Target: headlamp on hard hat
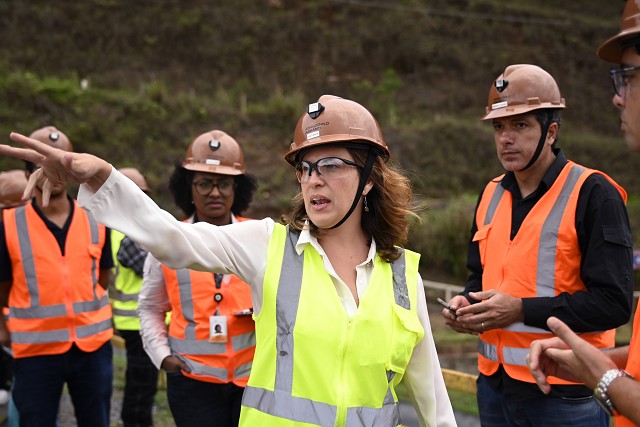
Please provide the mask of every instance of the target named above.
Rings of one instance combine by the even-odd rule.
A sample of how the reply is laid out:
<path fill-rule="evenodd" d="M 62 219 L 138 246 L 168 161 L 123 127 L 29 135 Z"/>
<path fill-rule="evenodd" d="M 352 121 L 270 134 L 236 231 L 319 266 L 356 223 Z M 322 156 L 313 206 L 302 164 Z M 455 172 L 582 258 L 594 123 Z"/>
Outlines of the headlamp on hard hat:
<path fill-rule="evenodd" d="M 499 79 L 494 82 L 494 86 L 495 85 L 497 91 L 500 93 L 504 91 L 507 87 L 509 83 L 509 81 L 505 79 Z"/>
<path fill-rule="evenodd" d="M 325 108 L 321 103 L 317 102 L 316 103 L 312 103 L 308 105 L 308 111 L 307 111 L 309 115 L 312 119 L 316 119 L 323 112 Z"/>

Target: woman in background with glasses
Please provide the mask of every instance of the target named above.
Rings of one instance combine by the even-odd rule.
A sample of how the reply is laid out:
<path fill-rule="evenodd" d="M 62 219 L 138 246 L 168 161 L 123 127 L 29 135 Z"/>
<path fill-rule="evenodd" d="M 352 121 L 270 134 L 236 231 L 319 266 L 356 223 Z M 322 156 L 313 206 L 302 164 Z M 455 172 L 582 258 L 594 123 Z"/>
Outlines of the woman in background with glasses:
<path fill-rule="evenodd" d="M 297 123 L 286 161 L 293 167 L 301 189 L 282 225 L 269 218 L 217 227 L 205 223 L 182 224 L 153 204 L 135 185 L 131 185 L 105 161 L 87 154 L 66 154 L 14 133 L 10 138 L 33 150 L 0 146 L 0 154 L 29 159 L 44 166 L 32 180 L 81 181 L 79 201 L 104 224 L 131 236 L 168 265 L 217 272 L 233 272 L 250 284 L 256 329 L 256 351 L 250 378 L 242 398 L 241 427 L 302 427 L 319 426 L 352 427 L 401 426 L 397 387 L 401 381 L 416 410 L 421 426 L 455 427 L 456 423 L 442 376 L 430 326 L 423 283 L 418 271 L 419 255 L 400 246 L 406 242 L 412 210 L 412 192 L 408 178 L 387 163 L 390 153 L 376 119 L 359 103 L 326 94 L 309 106 Z"/>
<path fill-rule="evenodd" d="M 149 254 L 145 266 L 143 285 L 139 300 L 141 332 L 145 348 L 156 366 L 167 371 L 167 393 L 169 406 L 177 426 L 210 426 L 233 427 L 238 426 L 242 395 L 248 380 L 255 349 L 255 324 L 251 316 L 252 308 L 249 285 L 233 274 L 201 272 L 187 269 L 172 270 Z M 245 172 L 244 155 L 238 142 L 221 130 L 212 130 L 197 137 L 189 146 L 183 163 L 176 166 L 170 180 L 169 187 L 176 204 L 188 217 L 188 223 L 204 222 L 220 226 L 244 221 L 240 214 L 248 208 L 256 188 L 256 179 Z M 164 319 L 169 311 L 171 315 L 168 333 Z"/>

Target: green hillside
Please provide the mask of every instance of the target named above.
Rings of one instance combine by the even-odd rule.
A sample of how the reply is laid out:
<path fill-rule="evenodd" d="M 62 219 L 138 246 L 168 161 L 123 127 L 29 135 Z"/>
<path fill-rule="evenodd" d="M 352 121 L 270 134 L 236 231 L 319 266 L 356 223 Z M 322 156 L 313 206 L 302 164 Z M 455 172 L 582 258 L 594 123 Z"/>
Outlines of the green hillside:
<path fill-rule="evenodd" d="M 321 94 L 331 93 L 359 101 L 377 115 L 394 158 L 411 174 L 418 195 L 436 206 L 438 200 L 469 196 L 472 201 L 486 180 L 500 172 L 489 127 L 478 120 L 484 110 L 488 88 L 494 78 L 510 63 L 536 63 L 554 74 L 568 103 L 560 139 L 570 158 L 608 172 L 633 195 L 640 193 L 640 181 L 633 172 L 640 166 L 640 156 L 629 156 L 619 129 L 619 118 L 610 101 L 609 65 L 595 58 L 596 46 L 616 31 L 624 1 L 438 0 L 213 0 L 173 1 L 76 0 L 36 1 L 3 0 L 0 4 L 0 135 L 14 130 L 27 133 L 39 126 L 53 123 L 68 134 L 78 150 L 98 154 L 118 166 L 137 166 L 149 176 L 158 204 L 175 211 L 165 186 L 176 161 L 180 161 L 190 140 L 205 130 L 220 128 L 237 138 L 246 149 L 248 168 L 260 179 L 260 192 L 249 214 L 279 216 L 296 190 L 293 174 L 282 160 L 299 114 Z M 20 163 L 0 158 L 0 168 L 21 167 Z"/>

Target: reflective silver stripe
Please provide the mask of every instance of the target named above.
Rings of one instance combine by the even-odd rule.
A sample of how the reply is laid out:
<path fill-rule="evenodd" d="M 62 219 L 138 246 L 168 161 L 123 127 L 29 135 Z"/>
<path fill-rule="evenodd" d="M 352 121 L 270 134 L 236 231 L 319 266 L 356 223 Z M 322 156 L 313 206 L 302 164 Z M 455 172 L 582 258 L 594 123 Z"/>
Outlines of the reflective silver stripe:
<path fill-rule="evenodd" d="M 404 249 L 400 248 L 401 256 L 391 264 L 391 267 L 393 275 L 393 281 L 394 295 L 396 304 L 406 309 L 410 310 L 410 300 L 408 294 L 408 289 L 405 276 L 406 266 L 406 261 Z"/>
<path fill-rule="evenodd" d="M 292 394 L 294 359 L 294 337 L 293 333 L 297 316 L 303 272 L 304 254 L 298 255 L 295 246 L 299 234 L 292 231 L 287 227 L 287 235 L 285 241 L 284 253 L 276 298 L 277 341 L 276 345 L 277 357 L 274 390 L 284 392 L 287 396 Z M 278 406 L 289 406 L 278 399 Z M 271 410 L 279 410 L 272 407 Z"/>
<path fill-rule="evenodd" d="M 278 390 L 270 391 L 265 389 L 248 386 L 245 389 L 243 397 L 243 405 L 256 409 L 264 413 L 296 422 L 301 422 L 326 427 L 333 427 L 335 422 L 337 411 L 335 406 L 299 397 L 292 396 L 289 392 Z"/>
<path fill-rule="evenodd" d="M 92 301 L 85 301 L 77 302 L 73 303 L 74 314 L 78 314 L 96 311 L 110 304 L 107 296 L 103 295 L 100 299 L 95 299 Z"/>
<path fill-rule="evenodd" d="M 507 347 L 506 346 L 502 348 L 503 358 L 503 363 L 513 365 L 523 366 L 527 366 L 526 361 L 526 356 L 529 352 L 529 348 L 525 348 Z"/>
<path fill-rule="evenodd" d="M 228 382 L 228 373 L 226 369 L 216 368 L 193 361 L 184 357 L 179 358 L 184 361 L 190 369 L 190 373 L 197 375 L 202 375 L 216 378 L 223 382 Z"/>
<path fill-rule="evenodd" d="M 255 330 L 247 333 L 234 336 L 231 339 L 233 351 L 239 351 L 253 347 L 256 345 Z"/>
<path fill-rule="evenodd" d="M 137 310 L 126 310 L 122 309 L 112 308 L 112 314 L 124 317 L 138 317 Z"/>
<path fill-rule="evenodd" d="M 387 379 L 389 386 L 383 402 L 383 405 L 394 403 L 393 393 L 392 392 L 391 387 L 391 383 L 396 374 L 395 372 L 391 371 L 387 371 Z"/>
<path fill-rule="evenodd" d="M 521 366 L 527 366 L 526 357 L 530 350 L 529 348 L 503 347 L 502 351 L 503 353 L 503 362 L 506 364 Z"/>
<path fill-rule="evenodd" d="M 10 317 L 12 318 L 31 319 L 46 318 L 62 316 L 66 316 L 66 306 L 63 304 L 58 304 L 56 305 L 37 307 L 22 308 L 16 307 L 10 307 Z"/>
<path fill-rule="evenodd" d="M 399 404 L 395 403 L 385 404 L 381 408 L 359 407 L 352 407 L 347 409 L 346 426 L 351 427 L 382 427 L 397 426 L 401 424 Z"/>
<path fill-rule="evenodd" d="M 504 187 L 499 183 L 498 183 L 493 193 L 492 198 L 488 207 L 484 223 L 484 225 L 490 224 L 492 220 L 498 205 L 505 191 Z"/>
<path fill-rule="evenodd" d="M 98 224 L 95 220 L 91 212 L 85 211 L 88 219 L 92 244 L 97 245 L 99 242 L 99 228 Z M 99 285 L 98 278 L 99 275 L 97 271 L 98 269 L 98 260 L 92 256 L 92 266 L 91 271 L 93 287 L 94 301 L 98 299 L 96 291 L 97 286 Z"/>
<path fill-rule="evenodd" d="M 11 341 L 15 344 L 41 344 L 57 342 L 63 342 L 71 340 L 69 330 L 65 329 L 63 330 L 59 330 L 43 332 L 11 332 Z"/>
<path fill-rule="evenodd" d="M 538 252 L 536 287 L 538 297 L 551 297 L 555 296 L 555 263 L 557 252 L 557 247 L 558 231 L 566 206 L 579 178 L 586 169 L 578 165 L 573 165 L 556 201 L 544 223 L 541 231 Z"/>
<path fill-rule="evenodd" d="M 498 361 L 497 347 L 480 339 L 478 341 L 478 353 L 487 359 L 495 362 L 499 362 Z"/>
<path fill-rule="evenodd" d="M 108 330 L 113 327 L 111 318 L 104 320 L 93 324 L 82 326 L 76 328 L 76 334 L 78 338 L 86 338 L 90 336 L 95 335 Z"/>
<path fill-rule="evenodd" d="M 544 329 L 525 325 L 525 324 L 521 322 L 517 322 L 503 328 L 502 329 L 514 332 L 534 333 L 541 334 L 547 334 L 551 335 L 549 331 Z"/>
<path fill-rule="evenodd" d="M 186 340 L 196 340 L 196 332 L 195 334 L 196 323 L 194 319 L 194 311 L 190 270 L 186 269 L 178 269 L 176 273 L 178 283 L 180 299 L 180 305 L 183 316 L 187 323 L 185 330 L 185 334 Z"/>
<path fill-rule="evenodd" d="M 29 229 L 27 225 L 26 216 L 26 210 L 27 204 L 16 209 L 15 216 L 18 237 L 24 273 L 32 307 L 36 307 L 40 306 L 40 301 L 36 271 L 29 233 Z"/>
<path fill-rule="evenodd" d="M 234 377 L 237 379 L 244 378 L 248 378 L 250 374 L 252 366 L 252 362 L 248 362 L 250 363 L 243 364 L 236 367 L 234 371 Z"/>
<path fill-rule="evenodd" d="M 109 291 L 109 297 L 114 300 L 117 301 L 122 302 L 126 302 L 137 301 L 138 299 L 139 293 L 129 294 L 127 294 L 119 290 L 114 288 L 110 288 Z"/>
<path fill-rule="evenodd" d="M 277 331 L 276 350 L 277 354 L 274 387 L 274 391 L 250 386 L 246 387 L 243 397 L 242 405 L 276 417 L 320 426 L 333 427 L 336 420 L 337 406 L 300 397 L 292 396 L 294 356 L 293 330 L 296 320 L 301 288 L 304 258 L 304 254 L 299 255 L 294 248 L 299 234 L 290 230 L 287 225 L 287 233 L 276 299 L 276 313 Z M 382 408 L 364 407 L 347 407 L 347 426 L 386 427 L 400 425 L 399 405 L 394 401 L 390 383 L 384 399 L 385 403 Z M 405 275 L 406 263 L 405 253 L 402 249 L 401 258 L 391 263 L 394 285 L 394 299 L 397 304 L 408 309 L 410 305 Z M 394 378 L 395 373 L 387 371 L 387 376 L 389 383 Z"/>
<path fill-rule="evenodd" d="M 226 343 L 212 343 L 205 340 L 191 340 L 175 338 L 170 336 L 168 341 L 173 352 L 194 355 L 207 355 L 224 354 L 226 351 Z"/>

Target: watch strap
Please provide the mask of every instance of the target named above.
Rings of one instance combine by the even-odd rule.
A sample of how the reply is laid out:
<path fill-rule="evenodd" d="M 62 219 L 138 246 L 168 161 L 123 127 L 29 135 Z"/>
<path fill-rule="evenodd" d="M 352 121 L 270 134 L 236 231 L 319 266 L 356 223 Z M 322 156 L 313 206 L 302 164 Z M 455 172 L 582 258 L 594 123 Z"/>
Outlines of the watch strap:
<path fill-rule="evenodd" d="M 614 404 L 608 394 L 609 387 L 617 378 L 626 377 L 633 378 L 630 374 L 624 370 L 620 369 L 611 369 L 605 372 L 594 389 L 594 396 L 596 400 L 610 416 L 617 414 Z"/>

